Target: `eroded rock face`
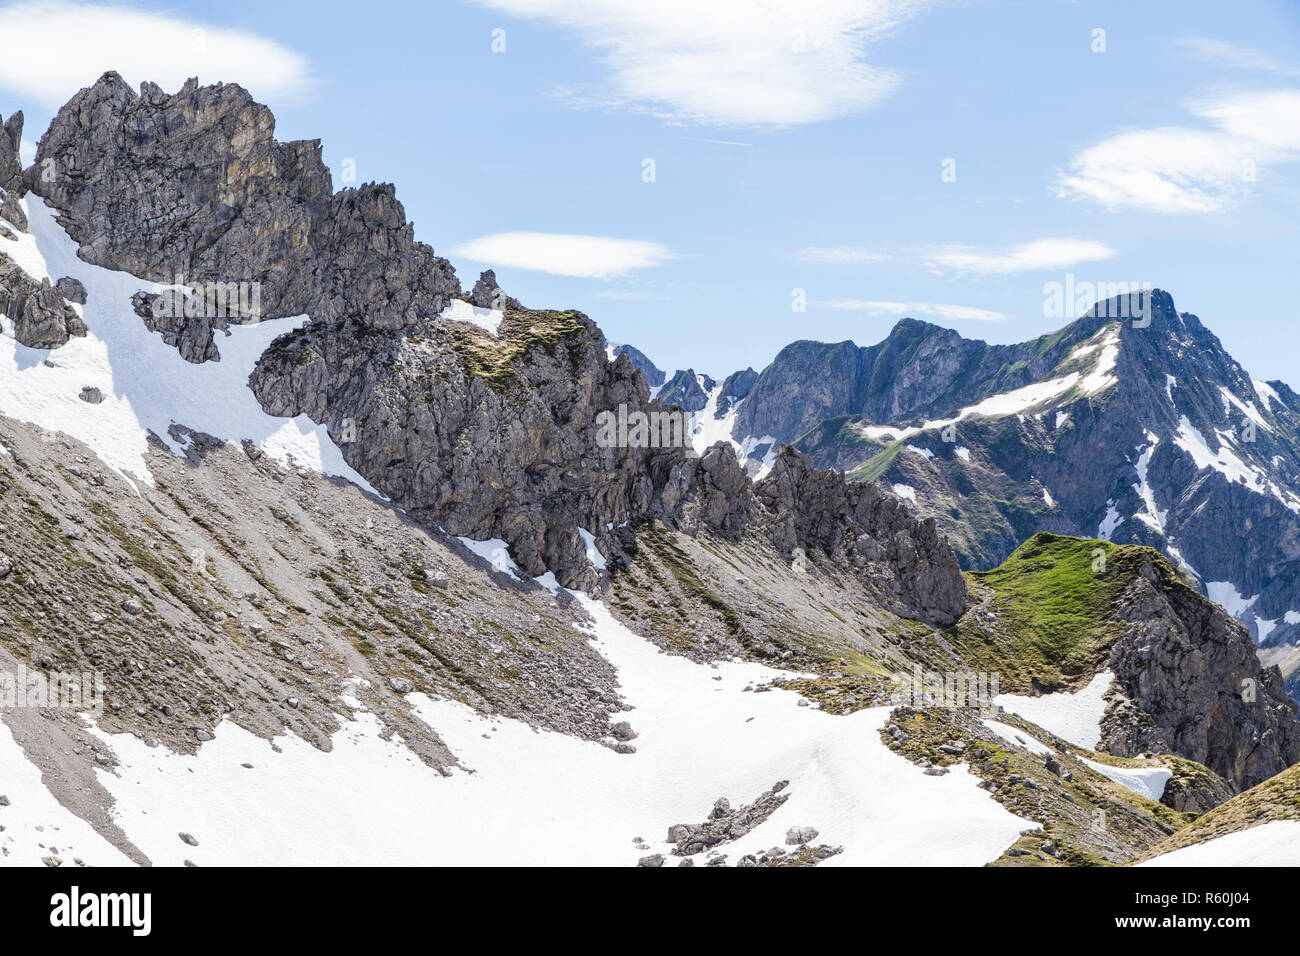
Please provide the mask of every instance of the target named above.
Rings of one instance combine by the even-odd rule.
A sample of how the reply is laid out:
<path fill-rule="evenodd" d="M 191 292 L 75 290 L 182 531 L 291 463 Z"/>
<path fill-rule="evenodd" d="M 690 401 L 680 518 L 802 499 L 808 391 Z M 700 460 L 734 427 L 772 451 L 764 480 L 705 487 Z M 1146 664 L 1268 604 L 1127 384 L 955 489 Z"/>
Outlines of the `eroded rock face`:
<path fill-rule="evenodd" d="M 1108 666 L 1116 675 L 1116 699 L 1103 722 L 1102 748 L 1123 756 L 1173 751 L 1203 764 L 1224 778 L 1235 792 L 1254 786 L 1300 760 L 1300 725 L 1296 723 L 1297 704 L 1288 697 L 1278 670 L 1262 667 L 1248 632 L 1216 604 L 1177 581 L 1171 566 L 1148 561 L 1120 600 L 1115 618 L 1132 622 L 1132 628 L 1112 647 Z"/>
<path fill-rule="evenodd" d="M 86 261 L 157 281 L 190 285 L 239 282 L 258 284 L 262 319 L 304 314 L 324 322 L 347 316 L 374 328 L 406 328 L 445 309 L 460 286 L 449 264 L 416 240 L 392 186 L 369 184 L 334 193 L 318 141 L 277 142 L 273 115 L 238 85 L 199 86 L 195 79 L 171 96 L 149 82 L 137 94 L 115 73 L 107 73 L 61 109 L 41 142 L 26 185 L 52 205 Z"/>
<path fill-rule="evenodd" d="M 22 112 L 16 112 L 0 128 L 0 218 L 8 221 L 24 232 L 28 225 L 26 215 L 18 204 L 22 186 L 20 150 L 24 118 Z"/>
<path fill-rule="evenodd" d="M 20 344 L 36 349 L 54 349 L 66 344 L 72 336 L 85 336 L 87 331 L 83 321 L 47 279 L 38 281 L 23 270 L 4 253 L 0 251 L 0 311 L 7 315 L 13 324 L 15 337 Z"/>
<path fill-rule="evenodd" d="M 132 297 L 132 304 L 135 312 L 149 329 L 160 334 L 166 344 L 175 348 L 186 361 L 197 364 L 207 361 L 219 361 L 220 354 L 215 342 L 213 330 L 229 328 L 229 319 L 211 315 L 206 309 L 186 308 L 191 298 L 176 290 L 168 290 L 158 294 L 139 292 Z"/>
<path fill-rule="evenodd" d="M 663 385 L 666 380 L 666 374 L 660 369 L 643 353 L 631 345 L 622 344 L 612 347 L 612 355 L 625 354 L 635 368 L 642 372 L 649 387 L 653 389 Z"/>
<path fill-rule="evenodd" d="M 494 270 L 489 269 L 482 272 L 475 284 L 469 296 L 469 302 L 476 307 L 497 310 L 504 310 L 508 308 L 520 308 L 519 303 L 507 295 L 498 285 Z"/>
<path fill-rule="evenodd" d="M 84 284 L 74 278 L 64 276 L 55 283 L 55 288 L 63 298 L 69 302 L 85 305 L 87 294 Z"/>
<path fill-rule="evenodd" d="M 658 397 L 666 403 L 680 406 L 689 412 L 699 412 L 706 407 L 708 400 L 708 393 L 716 386 L 716 382 L 707 375 L 697 375 L 693 369 L 677 370 L 672 378 L 667 381 Z"/>
<path fill-rule="evenodd" d="M 656 484 L 684 466 L 684 448 L 599 447 L 596 440 L 598 414 L 624 406 L 634 411 L 649 408 L 645 382 L 625 358 L 607 362 L 603 335 L 587 317 L 577 313 L 506 313 L 499 340 L 479 330 L 432 322 L 418 336 L 373 329 L 354 322 L 316 323 L 278 339 L 259 362 L 249 384 L 269 414 L 290 416 L 302 413 L 326 425 L 351 465 L 404 509 L 453 533 L 479 539 L 500 538 L 510 543 L 512 558 L 531 576 L 552 570 L 566 586 L 592 586 L 598 577 L 576 528 L 591 530 L 607 554 L 613 552 L 607 528 L 656 512 Z M 475 363 L 497 353 L 518 352 L 512 363 L 488 369 Z"/>
<path fill-rule="evenodd" d="M 897 609 L 931 623 L 950 624 L 959 618 L 966 607 L 967 589 L 955 557 L 932 519 L 917 520 L 896 496 L 887 494 L 871 483 L 846 483 L 839 473 L 814 469 L 811 459 L 783 445 L 769 474 L 755 488 L 756 495 L 773 522 L 769 535 L 777 548 L 789 555 L 796 547 L 811 548 L 835 562 L 848 564 L 857 569 L 885 575 Z"/>

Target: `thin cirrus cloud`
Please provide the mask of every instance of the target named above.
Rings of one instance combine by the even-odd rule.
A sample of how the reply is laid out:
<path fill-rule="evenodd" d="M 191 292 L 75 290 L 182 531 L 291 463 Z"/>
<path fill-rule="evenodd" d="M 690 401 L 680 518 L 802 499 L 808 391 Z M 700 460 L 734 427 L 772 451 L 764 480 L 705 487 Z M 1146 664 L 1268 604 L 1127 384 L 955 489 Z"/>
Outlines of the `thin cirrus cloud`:
<path fill-rule="evenodd" d="M 1080 151 L 1058 177 L 1058 195 L 1062 198 L 1092 200 L 1111 210 L 1133 208 L 1162 213 L 1202 213 L 1222 211 L 1247 196 L 1265 167 L 1300 162 L 1300 89 L 1275 89 L 1247 92 L 1192 104 L 1192 112 L 1203 121 L 1200 126 L 1173 126 L 1120 132 Z"/>
<path fill-rule="evenodd" d="M 841 311 L 857 311 L 880 316 L 925 315 L 951 321 L 978 321 L 999 322 L 1006 319 L 1006 315 L 995 311 L 955 304 L 920 302 L 900 302 L 852 299 L 839 299 L 821 303 L 828 308 Z"/>
<path fill-rule="evenodd" d="M 1300 67 L 1256 48 L 1215 38 L 1197 37 L 1186 37 L 1175 41 L 1175 45 L 1202 60 L 1224 68 L 1243 71 L 1269 73 L 1285 76 L 1300 76 Z"/>
<path fill-rule="evenodd" d="M 453 249 L 451 253 L 474 261 L 571 277 L 609 279 L 625 275 L 634 270 L 655 267 L 676 256 L 666 247 L 653 241 L 585 235 L 533 232 L 509 232 L 489 235 L 468 241 Z"/>
<path fill-rule="evenodd" d="M 956 244 L 934 244 L 913 248 L 884 249 L 861 246 L 809 247 L 799 250 L 795 256 L 804 263 L 830 265 L 867 265 L 888 261 L 912 262 L 936 273 L 951 272 L 982 275 L 1007 275 L 1025 272 L 1061 269 L 1087 262 L 1109 259 L 1116 255 L 1116 250 L 1097 240 L 1065 238 L 1041 238 L 1013 246 L 991 247 Z"/>
<path fill-rule="evenodd" d="M 960 245 L 933 247 L 922 256 L 924 264 L 935 272 L 949 271 L 982 275 L 1007 275 L 1027 272 L 1063 269 L 1087 262 L 1102 261 L 1116 256 L 1116 250 L 1097 240 L 1063 238 L 1042 238 L 1010 247 L 994 248 Z"/>
<path fill-rule="evenodd" d="M 204 82 L 237 81 L 261 99 L 284 101 L 302 98 L 314 84 L 307 59 L 275 41 L 247 31 L 217 27 L 171 15 L 146 12 L 114 4 L 36 1 L 0 7 L 0 37 L 7 39 L 0 59 L 0 87 L 46 105 L 59 106 L 106 71 L 117 70 L 133 87 L 150 80 L 167 90 L 176 90 L 192 75 Z"/>
<path fill-rule="evenodd" d="M 563 87 L 556 91 L 576 106 L 623 109 L 653 114 L 673 123 L 739 128 L 778 128 L 810 124 L 871 109 L 892 94 L 902 81 L 899 71 L 866 62 L 867 49 L 921 13 L 933 0 L 768 0 L 758 5 L 749 0 L 659 0 L 649 3 L 627 0 L 477 0 L 482 5 L 507 15 L 543 22 L 575 33 L 598 56 L 610 79 L 597 90 Z"/>
<path fill-rule="evenodd" d="M 804 262 L 836 265 L 865 264 L 883 261 L 891 257 L 886 252 L 868 247 L 852 246 L 842 247 L 807 247 L 798 251 L 795 256 Z"/>

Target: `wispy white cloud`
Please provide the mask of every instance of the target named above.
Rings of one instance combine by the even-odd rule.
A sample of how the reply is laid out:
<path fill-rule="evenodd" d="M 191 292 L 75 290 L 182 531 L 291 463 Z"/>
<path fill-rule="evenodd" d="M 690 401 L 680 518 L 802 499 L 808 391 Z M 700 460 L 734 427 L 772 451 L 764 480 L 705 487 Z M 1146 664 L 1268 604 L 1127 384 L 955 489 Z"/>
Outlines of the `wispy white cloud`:
<path fill-rule="evenodd" d="M 898 302 L 854 299 L 829 300 L 820 304 L 831 309 L 846 311 L 859 311 L 874 315 L 881 315 L 893 317 L 927 315 L 950 321 L 985 321 L 998 322 L 1006 319 L 1006 315 L 995 311 L 955 304 L 920 302 Z"/>
<path fill-rule="evenodd" d="M 806 247 L 796 252 L 796 257 L 802 261 L 810 263 L 835 264 L 862 264 L 878 262 L 890 258 L 889 253 L 874 248 L 858 246 L 841 246 L 839 247 Z"/>
<path fill-rule="evenodd" d="M 82 87 L 92 84 L 104 71 L 117 70 L 132 86 L 149 79 L 168 90 L 176 90 L 192 75 L 204 82 L 239 82 L 260 99 L 282 101 L 299 98 L 313 84 L 307 59 L 275 41 L 247 31 L 217 27 L 181 17 L 136 10 L 117 4 L 35 1 L 0 7 L 0 38 L 4 38 L 4 51 L 0 58 L 0 87 L 46 105 L 61 105 Z"/>
<path fill-rule="evenodd" d="M 477 0 L 483 5 L 507 15 L 538 20 L 572 31 L 597 54 L 610 75 L 610 83 L 597 91 L 566 89 L 558 91 L 576 105 L 650 112 L 672 122 L 746 128 L 785 127 L 814 123 L 872 108 L 893 93 L 901 81 L 898 71 L 866 62 L 867 48 L 897 30 L 929 5 L 931 0 L 711 0 Z"/>
<path fill-rule="evenodd" d="M 999 248 L 958 245 L 932 247 L 922 255 L 925 265 L 937 272 L 950 271 L 979 274 L 1013 274 L 1025 272 L 1062 269 L 1086 262 L 1106 260 L 1115 256 L 1117 251 L 1097 240 L 1063 238 L 1043 238 L 1013 246 Z"/>
<path fill-rule="evenodd" d="M 1192 109 L 1205 123 L 1201 127 L 1171 126 L 1118 133 L 1080 151 L 1058 179 L 1060 197 L 1093 200 L 1111 209 L 1130 207 L 1165 213 L 1220 211 L 1248 194 L 1262 168 L 1300 161 L 1300 90 L 1281 89 L 1251 92 L 1193 104 Z"/>
<path fill-rule="evenodd" d="M 597 236 L 533 232 L 510 232 L 488 235 L 466 242 L 452 250 L 452 254 L 491 265 L 517 268 L 575 277 L 608 279 L 627 274 L 633 270 L 654 267 L 675 256 L 668 248 L 656 242 Z"/>
<path fill-rule="evenodd" d="M 1224 68 L 1243 71 L 1266 73 L 1289 77 L 1300 76 L 1300 65 L 1277 57 L 1253 47 L 1219 39 L 1200 37 L 1187 37 L 1176 40 L 1175 44 L 1198 58 Z"/>
<path fill-rule="evenodd" d="M 602 290 L 595 293 L 596 297 L 610 301 L 670 301 L 669 297 L 664 295 L 640 290 Z"/>
<path fill-rule="evenodd" d="M 730 146 L 737 147 L 753 147 L 753 143 L 717 139 L 686 137 L 690 141 L 709 144 Z"/>

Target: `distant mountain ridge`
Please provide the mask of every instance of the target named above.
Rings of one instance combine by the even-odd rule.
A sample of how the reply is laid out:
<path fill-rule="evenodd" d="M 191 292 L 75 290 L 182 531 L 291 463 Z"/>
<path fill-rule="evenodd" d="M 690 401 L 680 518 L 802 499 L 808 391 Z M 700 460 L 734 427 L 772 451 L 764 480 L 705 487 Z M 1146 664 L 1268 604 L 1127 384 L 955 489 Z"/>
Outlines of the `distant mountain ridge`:
<path fill-rule="evenodd" d="M 762 437 L 792 443 L 822 467 L 839 468 L 858 480 L 882 481 L 906 497 L 918 513 L 936 518 L 967 569 L 990 569 L 1038 530 L 1149 545 L 1168 555 L 1267 646 L 1300 642 L 1300 399 L 1285 383 L 1254 380 L 1194 314 L 1178 312 L 1169 293 L 1158 291 L 1102 302 L 1071 324 L 1025 343 L 995 347 L 928 323 L 905 318 L 876 346 L 802 341 L 790 344 L 760 373 L 737 410 L 730 436 L 739 448 Z M 1110 317 L 1146 314 L 1143 322 Z"/>

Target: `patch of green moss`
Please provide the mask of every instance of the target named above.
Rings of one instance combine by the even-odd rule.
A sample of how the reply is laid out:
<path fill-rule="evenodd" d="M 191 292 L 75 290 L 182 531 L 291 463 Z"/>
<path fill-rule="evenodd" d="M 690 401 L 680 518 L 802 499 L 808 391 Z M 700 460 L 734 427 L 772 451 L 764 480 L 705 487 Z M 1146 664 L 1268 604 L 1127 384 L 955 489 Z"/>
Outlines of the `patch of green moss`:
<path fill-rule="evenodd" d="M 1076 686 L 1094 674 L 1124 625 L 1112 619 L 1112 606 L 1143 564 L 1160 557 L 1146 547 L 1117 545 L 1101 540 L 1076 538 L 1041 532 L 1022 545 L 998 569 L 970 574 L 973 585 L 989 587 L 994 593 L 988 609 L 997 617 L 991 633 L 985 633 L 975 615 L 969 614 L 943 633 L 971 666 L 1001 673 L 1003 689 L 1018 690 L 1034 684 L 1043 689 Z M 1176 585 L 1186 586 L 1166 567 Z"/>
<path fill-rule="evenodd" d="M 555 356 L 560 349 L 568 349 L 571 362 L 576 366 L 589 342 L 587 330 L 576 311 L 529 310 L 517 309 L 506 312 L 495 337 L 471 325 L 454 326 L 453 344 L 467 371 L 473 376 L 482 378 L 495 390 L 504 390 L 517 380 L 516 364 L 535 349 L 543 349 Z"/>

